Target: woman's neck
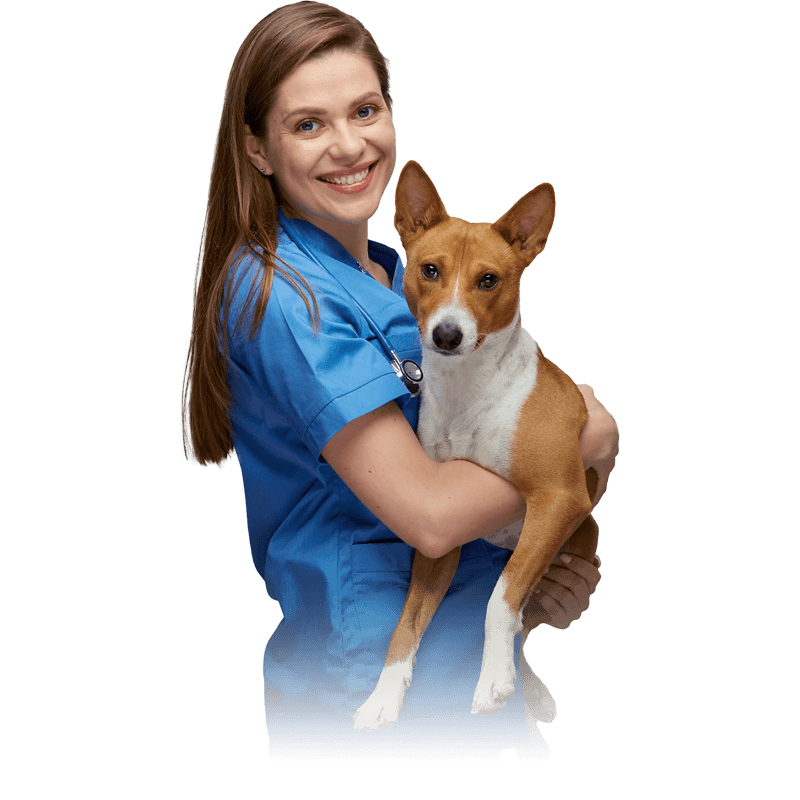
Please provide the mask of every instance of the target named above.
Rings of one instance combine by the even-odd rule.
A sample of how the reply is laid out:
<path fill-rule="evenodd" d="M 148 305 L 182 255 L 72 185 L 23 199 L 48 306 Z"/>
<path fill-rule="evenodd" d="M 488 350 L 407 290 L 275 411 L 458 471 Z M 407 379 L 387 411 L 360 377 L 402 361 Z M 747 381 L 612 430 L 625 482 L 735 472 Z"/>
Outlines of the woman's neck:
<path fill-rule="evenodd" d="M 365 267 L 369 263 L 368 250 L 368 242 L 367 221 L 352 223 L 327 218 L 309 213 L 301 209 L 295 208 L 293 204 L 281 202 L 281 209 L 286 217 L 300 219 L 312 224 L 332 237 L 354 258 Z"/>

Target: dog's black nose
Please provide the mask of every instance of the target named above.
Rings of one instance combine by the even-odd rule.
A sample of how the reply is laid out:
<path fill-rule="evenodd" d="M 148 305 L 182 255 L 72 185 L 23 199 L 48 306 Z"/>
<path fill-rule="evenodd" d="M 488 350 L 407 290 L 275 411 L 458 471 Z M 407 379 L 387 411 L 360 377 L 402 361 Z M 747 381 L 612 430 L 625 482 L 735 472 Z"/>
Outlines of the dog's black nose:
<path fill-rule="evenodd" d="M 444 320 L 435 327 L 432 332 L 432 339 L 437 348 L 444 350 L 453 350 L 462 342 L 462 333 L 459 327 L 454 323 L 448 320 Z"/>

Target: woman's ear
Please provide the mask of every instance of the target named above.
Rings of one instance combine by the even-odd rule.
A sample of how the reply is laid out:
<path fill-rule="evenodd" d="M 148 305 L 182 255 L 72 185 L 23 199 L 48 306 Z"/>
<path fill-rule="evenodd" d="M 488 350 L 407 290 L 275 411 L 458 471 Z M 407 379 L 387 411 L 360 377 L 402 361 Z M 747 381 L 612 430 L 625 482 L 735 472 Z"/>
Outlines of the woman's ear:
<path fill-rule="evenodd" d="M 262 174 L 267 175 L 273 174 L 273 170 L 266 156 L 265 149 L 262 143 L 251 131 L 248 125 L 245 125 L 245 145 L 248 156 L 251 162 Z"/>

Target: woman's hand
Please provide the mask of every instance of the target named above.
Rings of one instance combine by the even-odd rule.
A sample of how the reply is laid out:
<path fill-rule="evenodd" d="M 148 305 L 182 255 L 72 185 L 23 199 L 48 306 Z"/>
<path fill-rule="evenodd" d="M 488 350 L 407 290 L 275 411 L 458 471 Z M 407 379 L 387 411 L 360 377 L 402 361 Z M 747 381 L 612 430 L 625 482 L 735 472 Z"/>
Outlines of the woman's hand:
<path fill-rule="evenodd" d="M 600 564 L 600 558 L 595 556 L 596 566 L 575 555 L 562 554 L 556 557 L 548 570 L 540 581 L 528 604 L 525 615 L 541 624 L 547 624 L 560 629 L 565 629 L 588 608 L 591 594 L 595 591 L 601 576 L 597 568 Z"/>
<path fill-rule="evenodd" d="M 579 383 L 578 388 L 586 404 L 586 409 L 589 413 L 589 420 L 581 432 L 580 442 L 583 459 L 583 466 L 585 470 L 616 458 L 619 453 L 619 429 L 616 421 L 601 402 L 594 395 L 594 389 L 586 383 Z"/>
<path fill-rule="evenodd" d="M 609 475 L 614 466 L 619 450 L 619 433 L 615 420 L 596 398 L 592 388 L 587 385 L 578 385 L 587 407 L 589 418 L 580 436 L 580 446 L 584 469 L 594 468 L 598 476 L 598 484 L 593 503 L 595 507 L 606 490 Z"/>

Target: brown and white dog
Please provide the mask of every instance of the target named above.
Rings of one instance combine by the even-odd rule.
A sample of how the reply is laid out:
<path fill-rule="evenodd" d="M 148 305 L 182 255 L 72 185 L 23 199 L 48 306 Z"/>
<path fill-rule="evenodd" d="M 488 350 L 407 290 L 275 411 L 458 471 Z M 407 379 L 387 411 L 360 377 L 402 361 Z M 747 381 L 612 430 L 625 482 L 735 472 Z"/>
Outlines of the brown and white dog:
<path fill-rule="evenodd" d="M 439 461 L 465 458 L 513 481 L 528 506 L 523 527 L 517 537 L 486 537 L 490 541 L 514 551 L 495 587 L 487 608 L 483 659 L 472 708 L 473 713 L 490 714 L 502 707 L 515 690 L 514 637 L 523 631 L 523 640 L 540 619 L 523 611 L 530 596 L 559 550 L 592 560 L 596 552 L 598 529 L 590 514 L 597 476 L 593 469 L 584 473 L 578 439 L 588 416 L 584 401 L 574 382 L 543 355 L 519 321 L 520 279 L 523 271 L 543 249 L 555 217 L 555 196 L 551 185 L 544 183 L 527 194 L 494 224 L 474 224 L 448 216 L 432 182 L 415 161 L 404 167 L 397 186 L 395 224 L 408 257 L 403 291 L 418 323 L 422 345 L 424 374 L 418 428 L 419 439 L 428 453 Z M 397 721 L 422 635 L 450 585 L 458 565 L 460 547 L 436 560 L 415 552 L 410 585 L 401 618 L 390 641 L 386 662 L 375 690 L 355 715 L 355 728 L 377 728 Z M 527 706 L 549 706 L 538 719 L 552 718 L 555 712 L 549 694 L 522 657 L 521 670 Z"/>

